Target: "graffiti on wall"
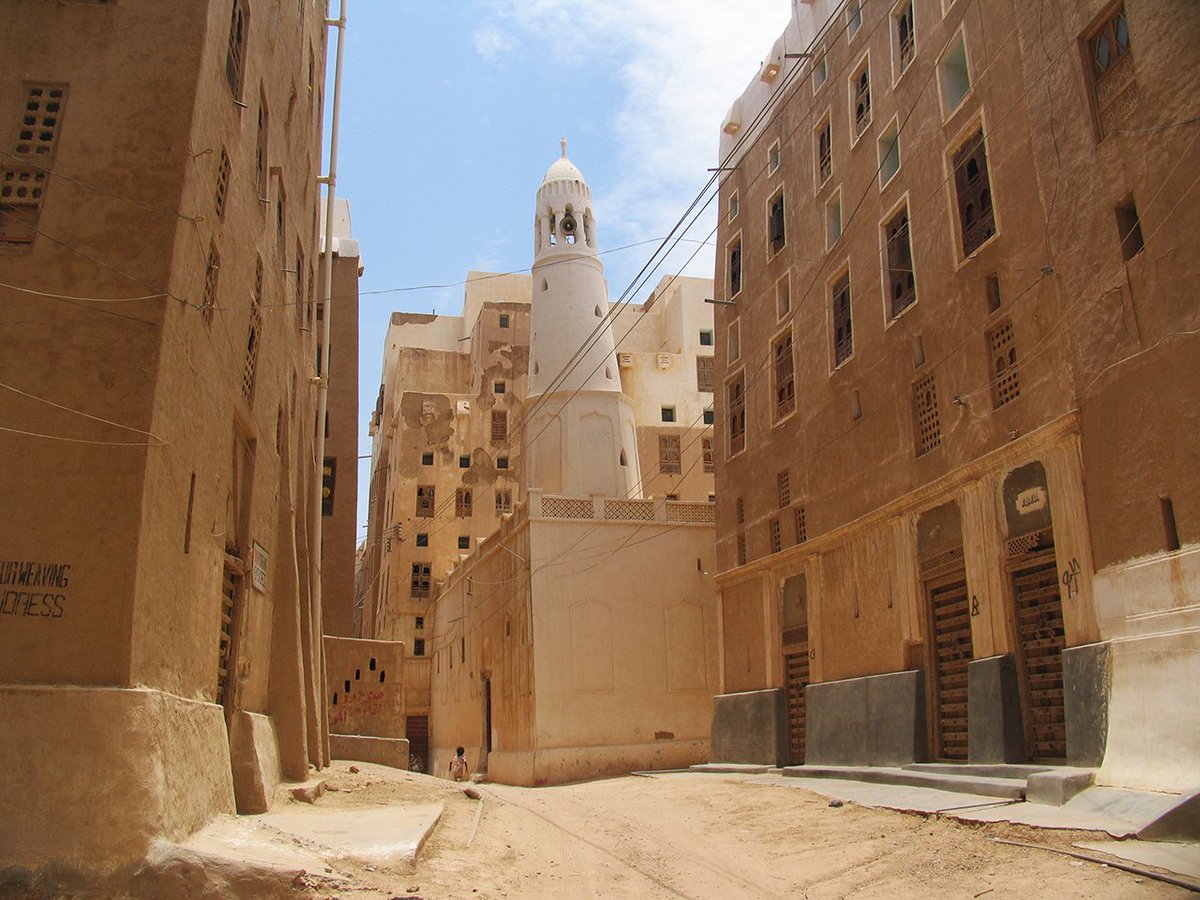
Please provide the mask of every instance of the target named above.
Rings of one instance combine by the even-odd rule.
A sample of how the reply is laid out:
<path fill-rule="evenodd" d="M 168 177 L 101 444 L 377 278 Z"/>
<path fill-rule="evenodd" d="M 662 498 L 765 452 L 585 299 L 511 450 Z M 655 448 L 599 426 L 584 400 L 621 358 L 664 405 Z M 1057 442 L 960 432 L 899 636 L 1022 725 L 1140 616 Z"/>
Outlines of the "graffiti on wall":
<path fill-rule="evenodd" d="M 63 592 L 69 585 L 70 564 L 15 560 L 0 560 L 0 616 L 9 616 L 56 619 L 64 617 L 68 596 Z"/>
<path fill-rule="evenodd" d="M 384 711 L 384 689 L 370 689 L 341 693 L 337 698 L 335 708 L 330 719 L 330 729 L 335 730 L 341 725 L 351 721 L 360 722 L 364 719 L 381 715 Z"/>

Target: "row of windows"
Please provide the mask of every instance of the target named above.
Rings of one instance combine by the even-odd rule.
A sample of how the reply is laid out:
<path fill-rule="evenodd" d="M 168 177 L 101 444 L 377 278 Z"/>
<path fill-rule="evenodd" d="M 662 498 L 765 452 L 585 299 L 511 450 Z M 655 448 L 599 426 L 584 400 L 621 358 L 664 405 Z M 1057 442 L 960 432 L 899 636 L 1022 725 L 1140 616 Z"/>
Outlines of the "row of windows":
<path fill-rule="evenodd" d="M 505 440 L 507 434 L 507 427 L 506 418 L 500 421 L 494 417 L 492 423 L 493 442 Z M 422 466 L 430 467 L 435 465 L 435 453 L 431 451 L 423 451 L 421 458 Z M 463 469 L 470 469 L 472 461 L 471 455 L 460 454 L 458 458 L 458 468 Z M 509 456 L 500 456 L 495 459 L 495 465 L 498 470 L 509 470 Z M 505 436 L 498 438 L 494 436 L 498 433 L 497 426 L 498 421 L 502 422 Z"/>
<path fill-rule="evenodd" d="M 1021 395 L 1016 342 L 1011 320 L 1005 319 L 996 323 L 985 331 L 985 343 L 989 357 L 991 395 L 993 408 L 998 409 Z M 915 455 L 920 456 L 941 445 L 941 433 L 936 384 L 933 373 L 927 373 L 912 385 L 912 403 L 915 439 Z M 773 398 L 773 421 L 778 423 L 796 411 L 794 356 L 790 329 L 772 343 L 773 365 L 771 371 Z M 745 368 L 727 382 L 726 388 L 729 416 L 727 427 L 729 456 L 734 456 L 746 447 L 746 391 Z M 863 415 L 859 391 L 854 389 L 851 393 L 851 418 L 858 421 Z M 918 369 L 925 364 L 924 350 L 918 339 L 914 353 L 914 364 Z M 787 482 L 780 481 L 780 506 L 787 506 Z M 993 282 L 989 279 L 989 291 Z"/>
<path fill-rule="evenodd" d="M 436 488 L 431 485 L 417 485 L 416 490 L 416 518 L 434 518 L 436 509 Z M 455 500 L 455 517 L 471 517 L 473 513 L 473 493 L 471 488 L 457 488 Z M 496 515 L 512 512 L 512 489 L 497 488 L 494 493 Z M 419 534 L 417 546 L 422 546 Z"/>

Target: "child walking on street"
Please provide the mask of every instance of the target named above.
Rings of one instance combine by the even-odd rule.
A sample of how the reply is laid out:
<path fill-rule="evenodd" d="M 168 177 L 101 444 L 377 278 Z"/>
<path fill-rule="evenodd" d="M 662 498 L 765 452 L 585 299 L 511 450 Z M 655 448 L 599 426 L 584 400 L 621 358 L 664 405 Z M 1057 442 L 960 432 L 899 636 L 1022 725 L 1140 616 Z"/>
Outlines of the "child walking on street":
<path fill-rule="evenodd" d="M 464 748 L 460 746 L 456 748 L 456 755 L 449 765 L 449 769 L 452 776 L 456 782 L 461 782 L 467 777 L 468 773 L 467 762 L 464 755 Z"/>

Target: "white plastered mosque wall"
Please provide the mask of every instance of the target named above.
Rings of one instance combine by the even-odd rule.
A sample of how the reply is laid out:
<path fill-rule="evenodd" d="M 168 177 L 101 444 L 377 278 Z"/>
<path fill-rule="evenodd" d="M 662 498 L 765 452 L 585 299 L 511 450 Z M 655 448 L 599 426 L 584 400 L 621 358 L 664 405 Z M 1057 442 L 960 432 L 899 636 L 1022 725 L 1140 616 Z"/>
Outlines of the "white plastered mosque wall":
<path fill-rule="evenodd" d="M 615 351 L 603 265 L 600 261 L 591 191 L 579 169 L 567 158 L 564 138 L 561 158 L 551 166 L 537 194 L 535 221 L 535 260 L 532 270 L 532 297 L 529 380 L 524 431 L 527 485 L 551 493 L 638 497 L 639 468 L 633 406 L 622 390 Z"/>

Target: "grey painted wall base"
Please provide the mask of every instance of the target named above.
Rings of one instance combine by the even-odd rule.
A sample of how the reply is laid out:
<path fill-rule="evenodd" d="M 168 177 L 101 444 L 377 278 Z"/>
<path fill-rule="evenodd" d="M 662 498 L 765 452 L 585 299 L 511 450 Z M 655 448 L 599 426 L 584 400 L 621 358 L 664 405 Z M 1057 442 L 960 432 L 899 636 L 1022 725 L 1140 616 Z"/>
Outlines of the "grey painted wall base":
<path fill-rule="evenodd" d="M 1110 667 L 1110 643 L 1102 642 L 1064 649 L 1062 654 L 1067 755 L 1067 765 L 1082 767 L 1098 767 L 1102 765 L 1107 741 L 1109 696 L 1111 680 Z"/>
<path fill-rule="evenodd" d="M 806 765 L 858 765 L 891 766 L 927 761 L 928 749 L 924 677 L 920 669 L 902 672 L 807 685 L 806 691 L 807 730 L 806 737 Z"/>
<path fill-rule="evenodd" d="M 970 763 L 1018 763 L 1026 761 L 1025 737 L 1021 708 L 1020 692 L 1015 662 L 1011 654 L 972 661 L 968 666 L 968 755 Z"/>
<path fill-rule="evenodd" d="M 787 763 L 787 732 L 784 693 L 781 689 L 764 690 L 714 696 L 710 759 L 714 763 L 737 763 L 781 766 Z"/>

